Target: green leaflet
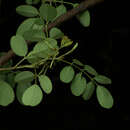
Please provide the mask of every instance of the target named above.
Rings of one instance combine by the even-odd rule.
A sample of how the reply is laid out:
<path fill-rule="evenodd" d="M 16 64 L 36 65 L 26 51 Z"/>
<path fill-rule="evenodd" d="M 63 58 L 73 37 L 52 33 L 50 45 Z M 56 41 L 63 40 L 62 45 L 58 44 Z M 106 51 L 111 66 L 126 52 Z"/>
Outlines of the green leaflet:
<path fill-rule="evenodd" d="M 46 57 L 53 56 L 55 54 L 57 49 L 58 49 L 57 42 L 56 40 L 49 38 L 47 38 L 47 39 L 36 44 L 33 49 L 32 55 L 43 58 L 48 58 Z"/>
<path fill-rule="evenodd" d="M 27 17 L 34 17 L 38 15 L 39 14 L 38 10 L 34 7 L 30 5 L 21 5 L 16 8 L 16 12 L 21 15 Z"/>
<path fill-rule="evenodd" d="M 92 97 L 93 93 L 94 93 L 95 87 L 94 83 L 91 81 L 86 85 L 86 88 L 83 93 L 83 96 L 82 94 L 83 99 L 87 101 L 88 100 Z"/>
<path fill-rule="evenodd" d="M 22 36 L 18 35 L 14 36 L 12 36 L 10 42 L 11 47 L 14 53 L 19 56 L 25 56 L 26 55 L 28 51 L 28 47 L 26 42 Z"/>
<path fill-rule="evenodd" d="M 98 74 L 94 68 L 89 65 L 85 65 L 84 68 L 84 70 L 88 72 L 90 74 L 95 76 L 98 75 Z"/>
<path fill-rule="evenodd" d="M 19 73 L 15 76 L 15 82 L 19 83 L 26 82 L 31 82 L 34 78 L 34 74 L 32 72 L 28 71 L 23 71 Z"/>
<path fill-rule="evenodd" d="M 77 18 L 81 24 L 85 27 L 86 27 L 90 26 L 90 14 L 88 10 L 87 10 L 83 12 L 78 15 L 77 14 Z"/>
<path fill-rule="evenodd" d="M 16 34 L 24 36 L 23 35 L 24 33 L 32 28 L 34 24 L 37 19 L 38 18 L 28 18 L 22 22 L 18 28 L 16 32 Z"/>
<path fill-rule="evenodd" d="M 57 13 L 57 11 L 55 7 L 51 6 L 48 4 L 42 4 L 39 10 L 40 12 L 40 17 L 45 20 L 47 21 L 51 21 L 56 17 Z"/>
<path fill-rule="evenodd" d="M 50 37 L 55 39 L 59 39 L 63 37 L 64 35 L 64 33 L 59 29 L 55 27 L 51 29 L 49 33 Z"/>
<path fill-rule="evenodd" d="M 75 72 L 72 66 L 66 66 L 61 70 L 60 75 L 60 80 L 65 83 L 70 83 L 72 80 L 74 76 Z"/>
<path fill-rule="evenodd" d="M 84 64 L 80 61 L 76 59 L 73 59 L 73 63 L 80 66 L 84 66 Z"/>
<path fill-rule="evenodd" d="M 14 92 L 10 85 L 4 81 L 0 80 L 0 105 L 3 106 L 7 106 L 13 102 L 15 97 Z"/>
<path fill-rule="evenodd" d="M 30 63 L 35 63 L 41 60 L 43 58 L 38 57 L 34 55 L 33 51 L 32 51 L 28 54 L 27 59 L 27 61 Z"/>
<path fill-rule="evenodd" d="M 113 97 L 112 96 L 108 90 L 103 86 L 97 86 L 96 92 L 98 101 L 100 105 L 104 108 L 108 109 L 112 108 L 112 107 L 114 103 Z"/>
<path fill-rule="evenodd" d="M 82 74 L 80 73 L 76 74 L 76 75 L 71 84 L 71 90 L 72 94 L 76 96 L 80 96 L 84 91 L 86 87 L 86 79 L 80 75 Z"/>
<path fill-rule="evenodd" d="M 31 86 L 26 89 L 23 94 L 22 98 L 22 102 L 24 105 L 33 107 L 38 105 L 42 100 L 43 99 L 43 95 L 42 91 L 38 85 L 35 84 Z"/>
<path fill-rule="evenodd" d="M 39 29 L 31 29 L 27 31 L 26 31 L 23 36 L 25 40 L 33 42 L 37 42 L 41 41 L 45 39 L 45 34 L 42 29 L 38 30 Z"/>
<path fill-rule="evenodd" d="M 20 104 L 21 103 L 23 105 L 24 105 L 22 101 L 23 93 L 24 95 L 25 90 L 31 86 L 31 83 L 29 82 L 22 82 L 18 83 L 18 84 L 16 88 L 16 96 Z"/>
<path fill-rule="evenodd" d="M 94 81 L 95 79 L 98 83 L 103 84 L 111 84 L 112 83 L 111 79 L 103 75 L 96 75 L 98 76 L 94 77 Z"/>
<path fill-rule="evenodd" d="M 55 18 L 54 19 L 54 20 L 63 14 L 67 12 L 67 10 L 65 6 L 64 5 L 60 5 L 55 9 L 57 10 L 57 14 Z"/>
<path fill-rule="evenodd" d="M 39 78 L 40 85 L 44 92 L 48 94 L 50 94 L 52 91 L 52 83 L 49 77 L 45 75 L 40 75 Z"/>

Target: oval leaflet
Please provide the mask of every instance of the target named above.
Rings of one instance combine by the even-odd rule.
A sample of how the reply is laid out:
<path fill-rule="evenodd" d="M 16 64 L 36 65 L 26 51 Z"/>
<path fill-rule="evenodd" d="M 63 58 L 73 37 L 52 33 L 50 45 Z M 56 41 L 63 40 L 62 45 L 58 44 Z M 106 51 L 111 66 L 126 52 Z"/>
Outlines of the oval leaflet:
<path fill-rule="evenodd" d="M 97 86 L 96 93 L 99 104 L 104 108 L 108 109 L 112 108 L 114 101 L 112 96 L 108 90 L 103 86 Z"/>
<path fill-rule="evenodd" d="M 28 47 L 26 42 L 22 36 L 18 35 L 14 36 L 12 36 L 11 39 L 10 44 L 13 51 L 16 55 L 21 56 L 25 56 L 26 55 L 28 51 Z"/>
<path fill-rule="evenodd" d="M 41 75 L 40 77 L 39 75 L 39 80 L 41 87 L 45 93 L 50 94 L 52 91 L 52 83 L 49 77 L 45 75 Z"/>
<path fill-rule="evenodd" d="M 73 67 L 69 66 L 66 66 L 61 70 L 60 75 L 60 80 L 65 83 L 70 83 L 71 82 L 73 78 L 75 73 Z"/>
<path fill-rule="evenodd" d="M 12 88 L 9 84 L 4 81 L 0 80 L 0 105 L 3 106 L 7 106 L 13 102 L 15 97 L 15 96 L 14 92 Z"/>

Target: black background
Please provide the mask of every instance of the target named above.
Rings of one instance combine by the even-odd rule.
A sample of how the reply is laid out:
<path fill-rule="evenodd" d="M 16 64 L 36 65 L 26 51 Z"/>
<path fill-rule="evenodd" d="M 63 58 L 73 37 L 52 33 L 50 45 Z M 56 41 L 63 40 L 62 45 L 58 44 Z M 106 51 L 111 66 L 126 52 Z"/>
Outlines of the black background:
<path fill-rule="evenodd" d="M 54 89 L 52 94 L 45 97 L 43 101 L 38 107 L 32 108 L 22 106 L 16 101 L 7 108 L 0 107 L 0 117 L 2 122 L 0 124 L 1 127 L 0 130 L 5 130 L 10 128 L 24 129 L 27 125 L 30 130 L 32 126 L 36 129 L 41 129 L 40 126 L 47 129 L 57 130 L 68 129 L 77 130 L 81 129 L 103 128 L 116 126 L 116 121 L 130 121 L 129 108 L 129 81 L 128 77 L 124 72 L 128 73 L 129 49 L 128 50 L 129 37 L 128 32 L 129 34 L 128 7 L 127 3 L 122 4 L 122 3 L 112 7 L 112 3 L 109 4 L 104 2 L 89 9 L 91 16 L 91 26 L 87 28 L 82 27 L 76 19 L 77 18 L 72 18 L 71 20 L 66 22 L 60 26 L 63 32 L 76 42 L 79 42 L 79 47 L 73 54 L 70 58 L 74 57 L 81 60 L 83 62 L 91 65 L 100 73 L 112 78 L 113 82 L 109 89 L 114 97 L 115 103 L 112 109 L 108 110 L 101 108 L 97 102 L 95 94 L 90 101 L 86 102 L 81 99 L 83 98 L 72 96 L 70 91 L 69 86 L 62 83 L 58 80 L 59 73 L 63 65 L 55 69 L 51 75 L 50 75 L 54 83 Z M 0 8 L 0 51 L 8 51 L 10 48 L 9 41 L 11 36 L 15 34 L 16 29 L 20 23 L 23 19 L 23 17 L 19 16 L 15 13 L 15 7 L 22 3 L 22 0 L 18 1 L 19 0 L 8 1 L 10 0 L 2 0 L 2 5 Z M 1 22 L 4 18 L 5 22 Z M 112 121 L 114 125 L 110 124 Z M 122 128 L 126 128 L 123 125 Z M 114 49 L 112 53 L 112 48 Z M 53 77 L 57 77 L 56 79 Z M 103 124 L 106 123 L 106 125 Z"/>

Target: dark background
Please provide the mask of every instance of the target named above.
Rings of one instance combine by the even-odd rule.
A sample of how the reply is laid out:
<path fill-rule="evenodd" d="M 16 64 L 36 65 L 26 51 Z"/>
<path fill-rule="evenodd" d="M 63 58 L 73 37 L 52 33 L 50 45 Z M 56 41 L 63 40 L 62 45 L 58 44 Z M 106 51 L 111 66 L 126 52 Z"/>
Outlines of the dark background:
<path fill-rule="evenodd" d="M 0 117 L 2 121 L 1 125 L 0 130 L 6 130 L 8 127 L 13 129 L 14 127 L 20 129 L 20 130 L 26 127 L 24 126 L 33 127 L 37 129 L 41 126 L 44 128 L 55 130 L 69 129 L 76 130 L 82 129 L 103 128 L 116 126 L 116 121 L 130 121 L 129 104 L 129 81 L 128 77 L 124 72 L 128 72 L 129 51 L 128 49 L 129 37 L 128 32 L 129 34 L 128 8 L 128 3 L 122 4 L 122 3 L 112 9 L 112 5 L 104 2 L 89 9 L 91 16 L 91 26 L 87 28 L 82 27 L 76 19 L 77 18 L 72 18 L 71 20 L 64 23 L 61 27 L 62 31 L 72 39 L 77 42 L 79 42 L 79 47 L 74 53 L 71 57 L 74 57 L 81 60 L 84 63 L 92 65 L 98 72 L 112 78 L 113 82 L 109 89 L 114 97 L 115 103 L 112 109 L 108 110 L 101 108 L 97 102 L 95 94 L 90 101 L 86 102 L 81 99 L 83 98 L 72 96 L 69 87 L 69 85 L 65 85 L 58 80 L 54 78 L 54 76 L 58 77 L 60 71 L 59 67 L 55 69 L 51 77 L 54 82 L 54 89 L 52 94 L 45 97 L 43 101 L 38 107 L 32 108 L 22 106 L 16 101 L 7 108 L 0 107 Z M 20 23 L 24 18 L 15 13 L 15 7 L 22 3 L 22 0 L 15 0 L 11 1 L 7 0 L 2 0 L 2 4 L 0 6 L 0 51 L 8 51 L 10 47 L 9 41 L 11 36 L 15 34 L 16 29 Z M 127 126 L 122 126 L 123 129 Z M 114 125 L 110 124 L 112 121 Z M 63 65 L 59 66 L 63 68 Z M 108 125 L 104 125 L 105 122 Z M 112 48 L 114 49 L 112 53 Z M 120 9 L 120 5 L 122 5 Z"/>

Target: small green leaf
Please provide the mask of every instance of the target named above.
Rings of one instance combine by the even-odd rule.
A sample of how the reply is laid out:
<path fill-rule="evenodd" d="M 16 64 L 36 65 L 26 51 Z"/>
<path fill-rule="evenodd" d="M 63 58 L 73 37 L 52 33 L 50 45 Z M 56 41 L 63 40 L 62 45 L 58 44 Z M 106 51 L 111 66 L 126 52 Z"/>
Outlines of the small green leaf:
<path fill-rule="evenodd" d="M 84 68 L 84 70 L 88 72 L 90 74 L 95 76 L 98 75 L 98 74 L 94 68 L 89 65 L 85 65 Z"/>
<path fill-rule="evenodd" d="M 84 64 L 80 61 L 76 59 L 73 59 L 73 63 L 80 66 L 84 66 Z"/>
<path fill-rule="evenodd" d="M 111 79 L 103 75 L 96 75 L 98 76 L 94 77 L 94 81 L 95 79 L 98 83 L 103 84 L 111 84 L 112 83 Z"/>
<path fill-rule="evenodd" d="M 76 74 L 76 75 L 71 84 L 71 90 L 72 94 L 76 96 L 80 96 L 84 91 L 86 87 L 86 79 L 80 75 L 82 74 L 80 73 Z"/>
<path fill-rule="evenodd" d="M 112 108 L 112 107 L 114 103 L 113 97 L 112 96 L 108 90 L 103 86 L 97 86 L 96 92 L 98 101 L 100 105 L 104 108 L 108 109 Z"/>
<path fill-rule="evenodd" d="M 31 83 L 29 82 L 22 82 L 18 83 L 18 84 L 16 88 L 16 96 L 20 104 L 24 105 L 22 101 L 23 93 L 24 95 L 25 90 L 31 86 Z"/>
<path fill-rule="evenodd" d="M 33 51 L 32 51 L 28 54 L 27 61 L 30 63 L 35 63 L 41 60 L 43 58 L 38 57 L 34 55 L 33 56 Z"/>
<path fill-rule="evenodd" d="M 41 75 L 40 77 L 39 75 L 39 80 L 41 87 L 45 93 L 50 94 L 52 91 L 52 83 L 49 77 L 45 75 Z"/>
<path fill-rule="evenodd" d="M 18 35 L 14 36 L 12 36 L 10 42 L 11 47 L 14 53 L 19 56 L 25 56 L 26 55 L 28 51 L 28 47 L 26 42 L 22 36 Z"/>
<path fill-rule="evenodd" d="M 24 71 L 19 73 L 15 76 L 15 82 L 19 83 L 26 82 L 31 82 L 34 78 L 34 74 L 32 72 L 28 71 Z"/>
<path fill-rule="evenodd" d="M 25 90 L 22 97 L 22 102 L 24 105 L 33 107 L 38 105 L 42 100 L 43 99 L 43 95 L 42 91 L 38 85 L 35 84 Z"/>
<path fill-rule="evenodd" d="M 16 8 L 16 12 L 21 15 L 27 17 L 34 17 L 38 15 L 39 14 L 38 10 L 34 7 L 30 5 L 21 5 Z"/>
<path fill-rule="evenodd" d="M 60 80 L 65 83 L 70 83 L 72 80 L 74 76 L 75 72 L 73 68 L 71 67 L 73 66 L 66 66 L 61 70 L 60 75 Z"/>
<path fill-rule="evenodd" d="M 46 57 L 53 56 L 55 54 L 57 49 L 58 49 L 57 42 L 56 40 L 51 38 L 47 38 L 47 39 L 36 44 L 33 49 L 32 55 L 43 58 L 48 58 Z"/>
<path fill-rule="evenodd" d="M 86 27 L 90 26 L 90 14 L 88 10 L 84 11 L 83 13 L 81 13 L 78 15 L 77 16 L 78 19 L 83 26 Z"/>
<path fill-rule="evenodd" d="M 3 106 L 7 106 L 13 102 L 15 97 L 14 91 L 13 90 L 9 84 L 4 81 L 0 80 L 0 105 Z"/>
<path fill-rule="evenodd" d="M 64 33 L 59 29 L 55 27 L 51 29 L 49 33 L 50 37 L 55 39 L 59 39 L 64 36 Z"/>
<path fill-rule="evenodd" d="M 47 21 L 51 21 L 56 17 L 57 13 L 57 11 L 55 7 L 51 6 L 48 4 L 42 4 L 39 10 L 40 12 L 40 17 Z"/>
<path fill-rule="evenodd" d="M 35 29 L 31 29 L 27 31 L 26 31 L 23 36 L 25 40 L 33 42 L 37 42 L 41 41 L 45 39 L 45 32 L 44 34 L 43 30 L 39 29 L 41 30 Z"/>
<path fill-rule="evenodd" d="M 29 18 L 25 20 L 21 23 L 16 32 L 16 34 L 23 36 L 24 33 L 32 28 L 34 24 L 37 19 L 38 18 Z"/>
<path fill-rule="evenodd" d="M 55 9 L 57 10 L 57 14 L 54 20 L 60 16 L 66 13 L 67 11 L 66 7 L 64 5 L 60 5 Z"/>
<path fill-rule="evenodd" d="M 95 86 L 93 82 L 91 80 L 87 85 L 85 91 L 84 91 L 82 96 L 85 101 L 86 99 L 86 101 L 90 99 L 92 96 L 94 92 L 95 88 Z"/>

